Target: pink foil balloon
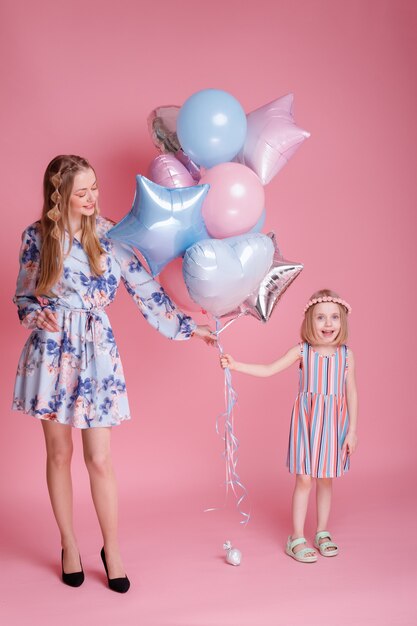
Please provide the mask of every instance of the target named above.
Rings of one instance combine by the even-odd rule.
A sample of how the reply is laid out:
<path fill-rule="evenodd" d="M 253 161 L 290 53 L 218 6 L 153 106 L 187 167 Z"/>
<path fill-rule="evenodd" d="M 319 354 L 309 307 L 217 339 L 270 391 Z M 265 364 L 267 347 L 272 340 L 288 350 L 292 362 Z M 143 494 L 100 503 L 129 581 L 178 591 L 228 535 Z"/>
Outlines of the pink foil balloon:
<path fill-rule="evenodd" d="M 187 312 L 200 312 L 202 309 L 197 303 L 193 301 L 189 295 L 188 290 L 184 281 L 182 267 L 183 261 L 182 257 L 175 259 L 165 266 L 159 276 L 159 282 L 166 292 L 179 308 Z"/>
<path fill-rule="evenodd" d="M 210 189 L 202 208 L 202 215 L 208 231 L 213 238 L 224 238 L 243 234 L 251 230 L 257 223 L 263 211 L 265 198 L 264 189 L 259 179 L 253 171 L 247 167 L 238 163 L 224 163 L 207 170 L 201 179 L 199 184 L 210 184 Z"/>
<path fill-rule="evenodd" d="M 171 154 L 168 153 L 157 156 L 151 163 L 149 169 L 149 179 L 162 186 L 169 188 L 178 188 L 194 186 L 195 185 L 195 181 L 184 165 Z"/>
<path fill-rule="evenodd" d="M 295 123 L 292 113 L 293 94 L 289 94 L 267 104 L 247 115 L 247 132 L 244 146 L 235 160 L 250 167 L 259 177 L 265 186 L 286 164 L 310 133 L 298 127 Z"/>

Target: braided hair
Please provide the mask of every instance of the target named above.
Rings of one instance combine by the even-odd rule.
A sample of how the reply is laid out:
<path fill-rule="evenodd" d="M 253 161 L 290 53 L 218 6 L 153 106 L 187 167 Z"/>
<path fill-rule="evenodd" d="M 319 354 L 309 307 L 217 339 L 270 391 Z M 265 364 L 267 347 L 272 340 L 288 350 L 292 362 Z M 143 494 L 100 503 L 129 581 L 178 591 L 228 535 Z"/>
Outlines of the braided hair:
<path fill-rule="evenodd" d="M 41 231 L 42 241 L 40 259 L 40 272 L 35 295 L 51 295 L 51 288 L 59 279 L 62 273 L 64 256 L 68 255 L 72 247 L 73 235 L 68 216 L 68 210 L 75 177 L 80 171 L 93 169 L 87 160 L 75 155 L 59 155 L 49 163 L 44 174 L 43 187 L 44 202 L 41 220 Z M 92 216 L 82 216 L 82 232 L 81 241 L 88 257 L 93 274 L 99 275 L 103 273 L 101 265 L 101 256 L 104 252 L 97 237 L 95 223 L 98 210 L 96 205 L 96 210 Z M 64 252 L 65 236 L 67 232 L 69 236 L 69 247 Z"/>

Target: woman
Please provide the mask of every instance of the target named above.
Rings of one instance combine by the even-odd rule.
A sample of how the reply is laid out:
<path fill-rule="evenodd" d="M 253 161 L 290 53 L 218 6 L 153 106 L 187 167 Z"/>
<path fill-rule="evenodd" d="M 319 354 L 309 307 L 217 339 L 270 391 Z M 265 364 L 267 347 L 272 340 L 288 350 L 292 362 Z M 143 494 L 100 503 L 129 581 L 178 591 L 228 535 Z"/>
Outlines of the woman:
<path fill-rule="evenodd" d="M 117 527 L 117 488 L 111 460 L 110 445 L 111 428 L 130 418 L 130 414 L 122 365 L 105 308 L 114 298 L 121 279 L 147 321 L 166 337 L 181 340 L 196 336 L 211 344 L 216 340 L 207 326 L 196 326 L 192 319 L 178 310 L 156 281 L 151 278 L 130 248 L 105 236 L 114 223 L 99 216 L 96 173 L 87 161 L 79 156 L 66 155 L 55 157 L 47 167 L 44 178 L 44 204 L 41 220 L 28 227 L 23 234 L 15 301 L 22 324 L 33 331 L 24 347 L 18 366 L 13 404 L 13 408 L 41 418 L 47 453 L 47 482 L 53 511 L 60 531 L 62 548 L 61 557 L 63 582 L 74 587 L 82 584 L 84 576 L 73 526 L 71 464 L 73 427 L 81 429 L 85 463 L 89 474 L 92 496 L 103 537 L 101 556 L 110 588 L 124 594 L 129 588 L 130 584 L 125 572 L 118 544 Z"/>

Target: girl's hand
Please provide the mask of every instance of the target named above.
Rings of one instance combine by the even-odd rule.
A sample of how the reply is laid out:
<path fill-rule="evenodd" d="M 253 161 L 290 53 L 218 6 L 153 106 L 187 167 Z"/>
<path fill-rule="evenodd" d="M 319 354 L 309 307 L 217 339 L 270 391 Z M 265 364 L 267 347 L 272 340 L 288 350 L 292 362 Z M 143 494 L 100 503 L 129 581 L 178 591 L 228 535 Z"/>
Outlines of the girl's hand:
<path fill-rule="evenodd" d="M 207 345 L 214 346 L 217 342 L 217 338 L 215 333 L 211 330 L 209 326 L 205 325 L 198 325 L 193 332 L 192 336 L 196 336 L 202 339 Z"/>
<path fill-rule="evenodd" d="M 57 321 L 57 314 L 53 312 L 48 308 L 43 308 L 45 309 L 39 310 L 36 316 L 36 324 L 37 328 L 41 330 L 45 330 L 51 332 L 57 332 L 61 329 Z"/>
<path fill-rule="evenodd" d="M 349 456 L 355 452 L 357 445 L 357 437 L 356 433 L 350 433 L 348 432 L 345 439 L 342 449 L 342 454 L 346 454 L 346 450 Z"/>
<path fill-rule="evenodd" d="M 223 369 L 227 368 L 231 370 L 237 369 L 236 368 L 236 362 L 231 355 L 225 354 L 223 354 L 220 358 L 220 362 L 221 366 Z"/>

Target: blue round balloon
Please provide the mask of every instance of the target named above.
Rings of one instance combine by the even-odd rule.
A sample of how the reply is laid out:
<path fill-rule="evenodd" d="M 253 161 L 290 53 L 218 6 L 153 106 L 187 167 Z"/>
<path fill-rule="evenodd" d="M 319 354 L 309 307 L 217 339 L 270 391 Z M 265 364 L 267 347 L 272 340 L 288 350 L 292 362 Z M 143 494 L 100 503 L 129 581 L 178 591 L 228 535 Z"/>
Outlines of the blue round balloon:
<path fill-rule="evenodd" d="M 213 89 L 205 89 L 194 94 L 186 100 L 179 112 L 177 120 L 177 134 L 183 150 L 193 161 L 204 167 L 209 168 L 221 163 L 231 161 L 241 149 L 245 141 L 247 125 L 246 115 L 240 103 L 231 95 L 225 91 Z"/>

